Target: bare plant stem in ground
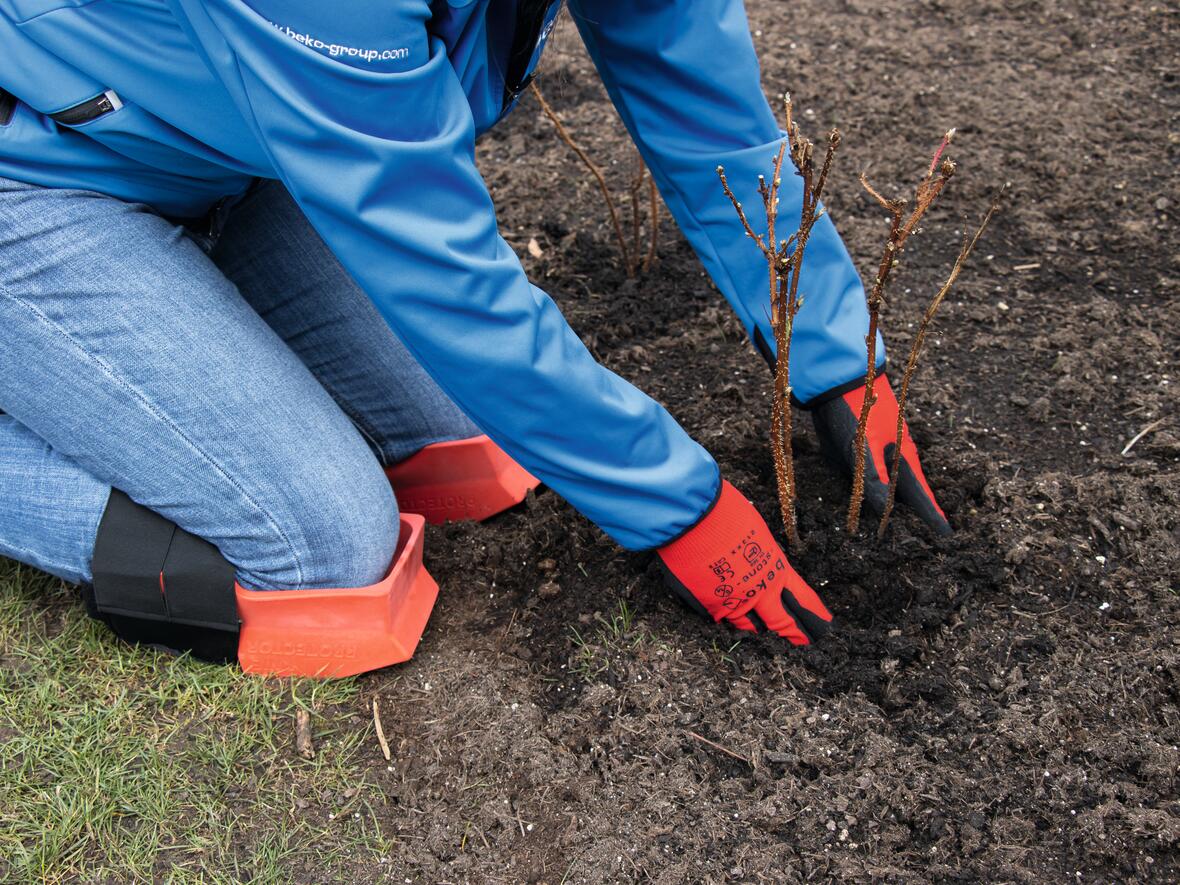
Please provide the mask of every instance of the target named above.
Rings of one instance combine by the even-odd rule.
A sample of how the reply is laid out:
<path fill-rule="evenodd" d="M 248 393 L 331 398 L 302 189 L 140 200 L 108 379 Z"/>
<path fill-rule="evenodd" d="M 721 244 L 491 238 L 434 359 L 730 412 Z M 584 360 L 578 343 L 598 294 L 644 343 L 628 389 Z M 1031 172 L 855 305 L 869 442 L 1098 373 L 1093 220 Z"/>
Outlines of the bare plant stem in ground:
<path fill-rule="evenodd" d="M 791 159 L 803 183 L 800 223 L 793 237 L 781 243 L 778 257 L 779 263 L 785 267 L 785 276 L 780 282 L 777 303 L 772 303 L 772 324 L 776 340 L 775 404 L 788 457 L 784 466 L 790 494 L 790 523 L 795 528 L 794 500 L 797 496 L 791 447 L 792 419 L 791 401 L 792 391 L 789 376 L 790 354 L 794 320 L 803 302 L 799 288 L 804 252 L 813 226 L 821 216 L 820 201 L 842 135 L 834 127 L 829 133 L 825 156 L 817 175 L 814 165 L 812 143 L 802 135 L 793 118 L 790 95 L 783 100 Z"/>
<path fill-rule="evenodd" d="M 905 413 L 909 389 L 914 371 L 935 315 L 950 290 L 957 280 L 965 264 L 998 208 L 1002 190 L 991 205 L 973 236 L 965 239 L 947 279 L 926 309 L 914 337 L 907 359 L 898 396 L 898 414 L 896 432 L 895 448 L 890 469 L 890 479 L 887 498 L 878 528 L 878 539 L 883 538 L 887 528 L 895 502 L 900 470 L 902 448 L 905 426 Z"/>
<path fill-rule="evenodd" d="M 798 287 L 805 248 L 814 224 L 822 214 L 819 203 L 840 139 L 838 129 L 829 133 L 825 157 L 817 175 L 814 164 L 812 143 L 802 135 L 793 118 L 790 95 L 784 99 L 787 136 L 774 159 L 770 184 L 760 175 L 758 189 L 762 200 L 767 226 L 765 239 L 753 231 L 742 206 L 732 191 L 722 166 L 717 169 L 725 193 L 733 205 L 747 236 L 755 241 L 767 262 L 771 325 L 775 337 L 776 359 L 772 399 L 771 445 L 783 524 L 789 543 L 798 547 L 799 539 L 795 507 L 797 492 L 793 461 L 790 368 L 790 348 L 794 320 L 803 302 Z M 775 239 L 782 166 L 789 147 L 791 161 L 802 180 L 803 189 L 799 228 L 786 240 Z"/>
<path fill-rule="evenodd" d="M 908 200 L 888 200 L 872 187 L 863 172 L 860 179 L 867 192 L 890 213 L 890 230 L 876 277 L 867 298 L 869 325 L 866 341 L 867 363 L 865 378 L 865 393 L 858 422 L 854 445 L 855 457 L 852 484 L 846 527 L 850 535 L 857 531 L 864 492 L 865 438 L 869 416 L 876 399 L 874 390 L 876 375 L 876 338 L 887 284 L 892 271 L 898 264 L 907 239 L 914 232 L 925 213 L 954 173 L 955 167 L 952 161 L 941 157 L 954 135 L 953 129 L 946 133 L 933 158 L 927 173 L 915 191 L 913 207 L 907 216 Z"/>
<path fill-rule="evenodd" d="M 642 269 L 644 273 L 649 272 L 656 259 L 659 235 L 660 206 L 658 189 L 655 182 L 654 175 L 649 180 L 649 222 L 650 226 L 649 237 L 649 246 L 647 254 L 644 260 Z"/>
<path fill-rule="evenodd" d="M 647 272 L 654 263 L 658 236 L 659 213 L 658 208 L 658 193 L 653 178 L 650 183 L 649 247 L 645 258 L 640 261 L 640 240 L 641 218 L 639 197 L 646 169 L 640 156 L 639 168 L 631 186 L 630 193 L 632 208 L 633 242 L 630 247 L 624 233 L 617 208 L 602 170 L 576 142 L 556 113 L 547 101 L 534 80 L 529 88 L 539 103 L 545 115 L 553 124 L 561 140 L 572 150 L 595 179 L 609 214 L 615 238 L 619 248 L 624 270 L 628 278 L 635 278 L 640 270 Z"/>
<path fill-rule="evenodd" d="M 637 261 L 640 253 L 641 212 L 639 199 L 645 177 L 646 168 L 641 155 L 637 150 L 636 159 L 637 170 L 631 184 L 629 193 L 631 206 L 632 222 L 631 253 Z"/>
<path fill-rule="evenodd" d="M 647 178 L 649 203 L 648 212 L 650 226 L 647 251 L 642 262 L 642 273 L 649 272 L 655 260 L 658 242 L 659 212 L 659 199 L 658 190 L 653 176 L 645 176 L 647 170 L 641 154 L 637 153 L 637 170 L 630 189 L 630 197 L 632 212 L 632 244 L 635 266 L 640 264 L 641 246 L 642 214 L 640 201 L 645 177 Z"/>

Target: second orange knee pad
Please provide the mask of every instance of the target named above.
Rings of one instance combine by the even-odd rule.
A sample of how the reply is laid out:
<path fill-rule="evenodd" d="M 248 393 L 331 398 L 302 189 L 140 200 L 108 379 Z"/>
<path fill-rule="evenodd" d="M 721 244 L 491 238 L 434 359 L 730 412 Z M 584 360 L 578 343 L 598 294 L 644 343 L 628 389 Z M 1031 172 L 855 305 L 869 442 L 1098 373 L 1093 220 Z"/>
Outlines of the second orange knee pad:
<path fill-rule="evenodd" d="M 405 460 L 386 470 L 402 512 L 421 515 L 431 524 L 453 521 L 481 521 L 520 503 L 540 482 L 516 463 L 487 436 L 430 444 Z"/>

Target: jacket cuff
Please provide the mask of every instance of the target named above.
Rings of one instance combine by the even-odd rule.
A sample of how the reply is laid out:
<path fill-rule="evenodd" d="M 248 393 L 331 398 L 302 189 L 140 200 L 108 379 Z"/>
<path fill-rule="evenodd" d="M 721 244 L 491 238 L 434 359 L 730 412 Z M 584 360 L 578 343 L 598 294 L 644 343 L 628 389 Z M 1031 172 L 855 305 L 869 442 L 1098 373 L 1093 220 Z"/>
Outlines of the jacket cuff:
<path fill-rule="evenodd" d="M 657 551 L 662 548 L 677 541 L 697 527 L 715 508 L 720 500 L 725 483 L 718 471 L 716 490 L 710 502 L 697 519 L 689 525 L 663 541 L 649 549 Z"/>
<path fill-rule="evenodd" d="M 832 388 L 811 398 L 805 402 L 792 395 L 791 400 L 793 406 L 810 411 L 824 404 L 864 385 L 864 377 L 861 375 L 845 383 Z M 776 371 L 776 358 L 760 328 L 755 328 L 752 339 L 756 349 L 766 362 L 772 374 Z M 878 376 L 884 375 L 887 368 L 887 361 L 882 360 L 879 365 L 877 371 Z"/>
<path fill-rule="evenodd" d="M 804 410 L 811 411 L 823 405 L 865 385 L 864 377 L 861 376 L 815 396 L 805 402 L 800 401 L 792 395 L 792 404 Z M 883 362 L 877 369 L 876 377 L 880 378 L 886 376 L 887 364 Z"/>

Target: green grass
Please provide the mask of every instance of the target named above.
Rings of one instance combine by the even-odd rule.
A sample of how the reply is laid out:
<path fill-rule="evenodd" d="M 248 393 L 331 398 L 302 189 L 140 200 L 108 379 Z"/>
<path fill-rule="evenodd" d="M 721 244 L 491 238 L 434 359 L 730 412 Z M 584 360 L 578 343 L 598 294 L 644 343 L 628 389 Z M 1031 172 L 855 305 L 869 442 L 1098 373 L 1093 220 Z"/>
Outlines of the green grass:
<path fill-rule="evenodd" d="M 635 613 L 625 600 L 620 600 L 615 609 L 607 615 L 596 613 L 593 629 L 581 631 L 571 626 L 570 632 L 574 648 L 570 666 L 571 671 L 584 682 L 592 683 L 610 668 L 612 662 L 629 657 L 643 645 L 668 648 L 654 633 L 635 628 Z"/>
<path fill-rule="evenodd" d="M 368 765 L 358 765 L 358 756 L 374 751 L 370 725 L 354 723 L 364 710 L 355 681 L 261 680 L 236 670 L 126 647 L 86 616 L 73 590 L 37 572 L 0 559 L 0 881 L 281 882 L 311 878 L 322 881 L 376 865 L 393 851 L 380 827 L 381 792 L 364 780 Z M 299 705 L 312 709 L 317 751 L 314 760 L 302 760 L 293 749 L 293 715 Z"/>

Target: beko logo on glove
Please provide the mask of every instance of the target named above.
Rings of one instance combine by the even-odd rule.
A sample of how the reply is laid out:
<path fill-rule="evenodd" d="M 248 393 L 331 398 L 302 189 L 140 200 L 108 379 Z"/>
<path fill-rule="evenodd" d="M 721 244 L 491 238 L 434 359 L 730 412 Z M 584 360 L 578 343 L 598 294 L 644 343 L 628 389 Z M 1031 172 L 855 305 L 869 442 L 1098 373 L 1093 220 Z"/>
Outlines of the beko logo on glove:
<path fill-rule="evenodd" d="M 406 47 L 386 49 L 364 48 L 350 46 L 324 41 L 309 34 L 297 31 L 285 25 L 271 22 L 272 26 L 290 38 L 301 44 L 325 53 L 333 58 L 353 58 L 369 62 L 408 59 L 411 51 Z"/>

